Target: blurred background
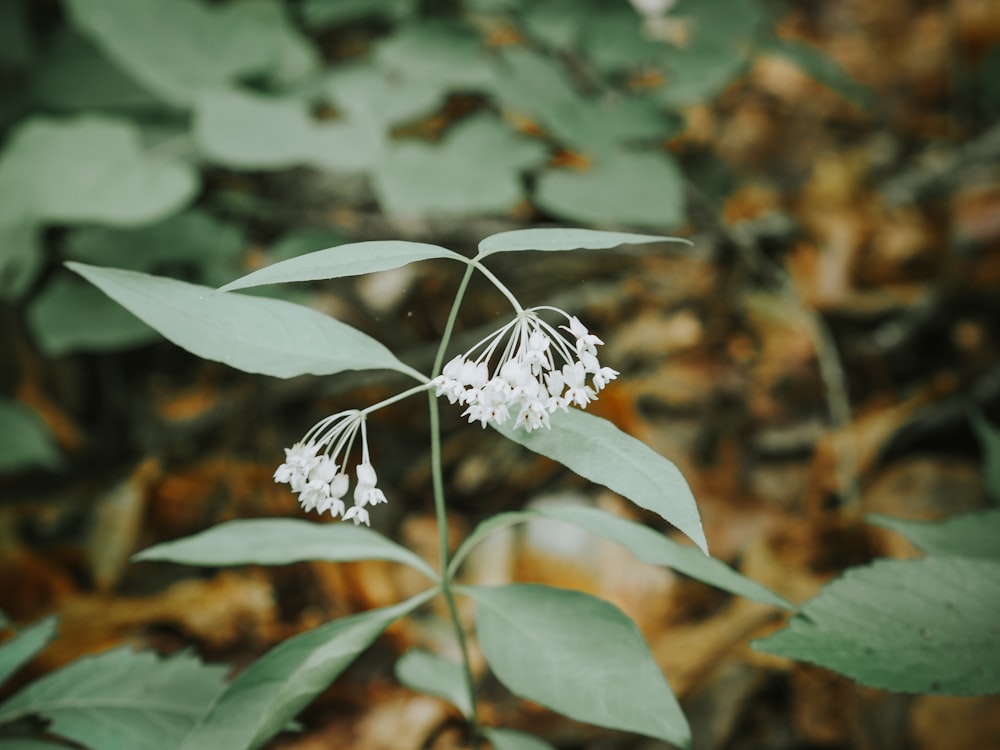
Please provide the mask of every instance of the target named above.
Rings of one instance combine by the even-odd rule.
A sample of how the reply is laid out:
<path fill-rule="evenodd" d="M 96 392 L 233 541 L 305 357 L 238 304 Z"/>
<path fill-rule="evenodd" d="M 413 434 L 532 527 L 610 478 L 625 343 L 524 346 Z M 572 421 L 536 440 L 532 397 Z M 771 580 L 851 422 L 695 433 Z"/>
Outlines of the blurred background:
<path fill-rule="evenodd" d="M 410 573 L 383 562 L 214 570 L 128 561 L 135 550 L 234 518 L 301 515 L 294 497 L 270 479 L 286 448 L 322 416 L 390 396 L 400 384 L 383 374 L 281 381 L 241 373 L 180 351 L 61 265 L 66 259 L 144 271 L 215 286 L 277 260 L 355 240 L 400 239 L 437 243 L 468 255 L 486 234 L 527 226 L 573 226 L 683 235 L 695 243 L 656 252 L 509 254 L 492 265 L 525 304 L 554 304 L 577 314 L 607 342 L 603 359 L 623 372 L 593 409 L 679 465 L 699 501 L 712 553 L 797 603 L 850 566 L 915 552 L 900 536 L 864 523 L 867 512 L 929 520 L 990 506 L 1000 498 L 1000 7 L 989 0 L 780 1 L 712 0 L 0 0 L 0 609 L 17 624 L 58 613 L 61 635 L 6 691 L 81 655 L 126 643 L 170 653 L 191 645 L 208 661 L 241 667 L 278 641 L 333 617 L 398 601 L 421 585 Z M 636 560 L 619 547 L 535 523 L 492 538 L 467 565 L 470 581 L 543 581 L 604 595 L 635 617 L 692 721 L 696 750 L 880 748 L 926 750 L 1000 747 L 1000 704 L 996 699 L 907 696 L 863 688 L 828 671 L 754 653 L 747 642 L 782 625 L 777 613 Z M 461 748 L 457 719 L 444 704 L 401 688 L 391 677 L 393 659 L 411 645 L 452 650 L 447 629 L 434 613 L 396 626 L 302 717 L 303 732 L 274 739 L 268 748 Z M 663 528 L 622 501 L 447 411 L 444 450 L 454 544 L 481 518 L 530 503 L 593 503 Z M 262 290 L 327 312 L 376 336 L 408 363 L 427 371 L 457 283 L 455 268 L 432 261 L 364 278 Z M 377 509 L 374 525 L 433 560 L 435 545 L 424 406 L 420 399 L 380 411 L 369 423 L 373 458 L 390 503 Z M 563 750 L 652 750 L 663 745 L 570 722 L 512 698 L 484 676 L 483 720 L 540 734 Z M 506 302 L 484 285 L 473 289 L 460 318 L 456 353 L 510 315 Z"/>

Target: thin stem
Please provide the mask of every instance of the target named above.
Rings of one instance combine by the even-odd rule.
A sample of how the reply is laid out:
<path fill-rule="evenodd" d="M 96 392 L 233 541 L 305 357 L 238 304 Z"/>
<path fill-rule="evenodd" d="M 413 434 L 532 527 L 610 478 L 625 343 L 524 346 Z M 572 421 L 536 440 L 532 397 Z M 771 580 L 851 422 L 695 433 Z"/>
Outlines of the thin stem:
<path fill-rule="evenodd" d="M 428 390 L 431 386 L 429 380 L 420 385 L 410 388 L 384 400 L 360 410 L 360 414 L 366 416 L 373 412 L 404 399 L 419 392 Z"/>
<path fill-rule="evenodd" d="M 520 315 L 524 311 L 519 302 L 510 290 L 486 267 L 474 259 L 471 263 L 471 267 L 473 266 L 479 270 L 511 303 L 516 313 Z"/>
<path fill-rule="evenodd" d="M 431 435 L 431 460 L 432 484 L 439 539 L 440 588 L 446 602 L 461 654 L 463 674 L 470 705 L 469 726 L 470 743 L 472 750 L 480 750 L 480 733 L 474 679 L 472 674 L 467 642 L 453 594 L 449 572 L 449 539 L 443 477 L 440 420 L 438 403 L 435 394 L 428 389 L 429 416 Z M 467 268 L 458 288 L 450 311 L 432 369 L 432 378 L 437 376 L 441 371 L 443 360 L 453 332 L 459 309 L 475 267 L 471 263 Z"/>

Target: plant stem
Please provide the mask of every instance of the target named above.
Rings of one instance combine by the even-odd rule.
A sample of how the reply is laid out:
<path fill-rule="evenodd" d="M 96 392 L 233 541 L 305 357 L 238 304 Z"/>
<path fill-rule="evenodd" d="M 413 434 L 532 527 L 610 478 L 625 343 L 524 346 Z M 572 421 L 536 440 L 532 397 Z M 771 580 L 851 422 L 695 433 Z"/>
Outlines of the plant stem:
<path fill-rule="evenodd" d="M 461 654 L 464 679 L 469 698 L 470 714 L 468 718 L 471 750 L 480 750 L 480 735 L 474 679 L 472 674 L 466 639 L 451 586 L 449 571 L 449 539 L 442 466 L 440 419 L 437 396 L 428 389 L 428 395 L 431 442 L 431 465 L 433 493 L 439 540 L 440 588 L 446 602 Z M 431 377 L 435 377 L 440 373 L 446 350 L 450 341 L 461 303 L 475 267 L 470 263 L 458 288 L 435 359 Z"/>
<path fill-rule="evenodd" d="M 523 312 L 523 308 L 510 290 L 488 269 L 479 262 L 477 258 L 470 262 L 476 268 L 508 299 L 512 305 L 516 313 L 519 314 Z"/>

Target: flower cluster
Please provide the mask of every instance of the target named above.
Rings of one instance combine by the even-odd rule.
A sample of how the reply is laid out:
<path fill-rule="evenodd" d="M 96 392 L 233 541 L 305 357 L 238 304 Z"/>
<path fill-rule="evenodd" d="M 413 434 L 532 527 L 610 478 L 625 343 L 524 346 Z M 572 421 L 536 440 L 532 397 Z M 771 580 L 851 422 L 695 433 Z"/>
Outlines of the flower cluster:
<path fill-rule="evenodd" d="M 600 365 L 596 347 L 604 343 L 575 317 L 557 308 L 545 306 L 523 310 L 509 323 L 480 341 L 467 352 L 451 360 L 431 382 L 438 396 L 446 396 L 450 403 L 467 406 L 463 414 L 471 422 L 503 424 L 509 420 L 513 409 L 517 409 L 516 426 L 529 431 L 550 425 L 550 415 L 573 404 L 584 409 L 619 372 Z M 550 311 L 563 316 L 567 323 L 557 328 L 541 319 L 539 311 Z M 491 368 L 491 360 L 503 342 L 506 342 L 496 364 Z"/>
<path fill-rule="evenodd" d="M 315 510 L 321 514 L 328 511 L 332 517 L 342 516 L 343 520 L 353 520 L 355 524 L 370 524 L 367 506 L 386 502 L 386 497 L 377 486 L 377 476 L 371 464 L 368 450 L 365 414 L 357 410 L 350 410 L 329 416 L 312 427 L 302 440 L 289 449 L 285 449 L 286 459 L 274 472 L 275 482 L 289 484 L 293 492 L 299 494 L 299 501 L 305 511 Z M 359 429 L 362 437 L 362 461 L 356 467 L 356 482 L 353 494 L 354 506 L 347 508 L 343 499 L 347 495 L 350 482 L 347 472 L 348 457 Z"/>

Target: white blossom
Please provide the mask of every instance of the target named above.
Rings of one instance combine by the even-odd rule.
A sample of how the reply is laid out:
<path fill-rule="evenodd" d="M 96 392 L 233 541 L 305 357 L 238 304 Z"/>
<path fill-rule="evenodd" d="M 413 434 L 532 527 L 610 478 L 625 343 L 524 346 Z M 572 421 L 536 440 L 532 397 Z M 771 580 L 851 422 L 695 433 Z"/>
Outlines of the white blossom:
<path fill-rule="evenodd" d="M 274 481 L 288 485 L 298 495 L 301 506 L 307 512 L 314 511 L 369 525 L 369 516 L 366 506 L 387 502 L 385 495 L 377 486 L 377 476 L 369 457 L 365 414 L 357 410 L 350 410 L 329 416 L 312 427 L 303 439 L 285 451 L 285 460 L 274 472 Z M 350 479 L 346 471 L 348 458 L 359 431 L 362 445 L 362 462 L 355 467 L 357 480 L 353 494 L 354 506 L 348 509 L 344 501 L 350 486 Z"/>
<path fill-rule="evenodd" d="M 557 308 L 545 306 L 523 310 L 511 321 L 479 342 L 463 355 L 454 357 L 431 382 L 438 397 L 444 396 L 452 403 L 466 406 L 463 416 L 473 423 L 502 425 L 509 420 L 512 413 L 517 413 L 515 425 L 528 431 L 550 426 L 550 414 L 573 405 L 584 409 L 609 382 L 617 377 L 618 371 L 600 364 L 597 348 L 604 343 L 577 318 Z M 562 316 L 566 325 L 553 326 L 541 318 L 541 312 Z"/>

